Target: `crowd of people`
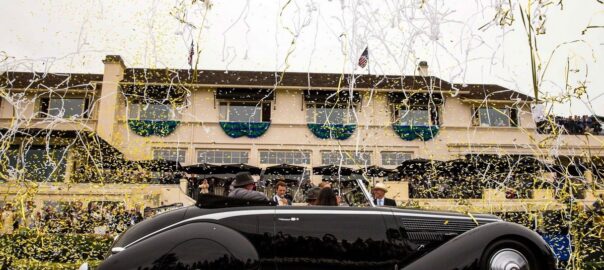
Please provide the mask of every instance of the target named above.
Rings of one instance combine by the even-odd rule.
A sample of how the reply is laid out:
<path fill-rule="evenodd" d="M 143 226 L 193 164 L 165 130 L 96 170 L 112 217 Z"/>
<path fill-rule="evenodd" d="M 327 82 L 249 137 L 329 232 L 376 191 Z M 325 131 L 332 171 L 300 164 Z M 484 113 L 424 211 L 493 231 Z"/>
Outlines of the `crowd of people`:
<path fill-rule="evenodd" d="M 61 205 L 47 205 L 38 210 L 35 206 L 33 202 L 29 201 L 22 206 L 15 206 L 11 203 L 7 203 L 2 207 L 0 215 L 0 235 L 5 234 L 11 234 L 15 232 L 20 228 L 30 229 L 50 233 L 83 233 L 105 235 L 111 235 L 122 232 L 130 226 L 135 224 L 143 220 L 143 215 L 135 209 L 127 210 L 123 204 L 109 204 L 103 205 L 92 203 L 85 208 L 82 202 L 78 201 Z"/>
<path fill-rule="evenodd" d="M 241 172 L 236 175 L 232 185 L 234 189 L 230 191 L 228 197 L 238 199 L 262 201 L 271 201 L 274 205 L 283 206 L 292 205 L 292 198 L 287 191 L 287 184 L 282 181 L 278 181 L 275 185 L 275 193 L 270 199 L 263 193 L 255 190 L 256 186 L 256 182 L 248 172 Z M 331 183 L 327 181 L 323 181 L 318 186 L 309 188 L 305 194 L 305 201 L 307 205 L 326 206 L 336 206 L 343 205 L 342 198 L 338 189 L 333 188 Z M 396 206 L 396 202 L 391 199 L 385 198 L 385 194 L 389 191 L 383 183 L 377 183 L 372 189 L 372 196 L 373 203 L 377 206 Z"/>
<path fill-rule="evenodd" d="M 537 123 L 538 132 L 544 134 L 550 134 L 557 130 L 564 129 L 565 132 L 569 134 L 582 134 L 589 133 L 599 135 L 603 134 L 602 124 L 602 120 L 600 117 L 584 115 L 582 116 L 572 116 L 566 117 L 556 116 L 552 118 L 546 119 Z"/>

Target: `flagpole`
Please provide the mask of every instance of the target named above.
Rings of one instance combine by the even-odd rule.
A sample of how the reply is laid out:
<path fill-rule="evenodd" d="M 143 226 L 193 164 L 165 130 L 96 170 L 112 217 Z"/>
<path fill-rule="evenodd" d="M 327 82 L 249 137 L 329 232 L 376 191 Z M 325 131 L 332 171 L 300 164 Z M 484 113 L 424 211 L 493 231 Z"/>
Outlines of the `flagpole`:
<path fill-rule="evenodd" d="M 367 53 L 367 61 L 368 69 L 368 73 L 371 79 L 370 59 L 369 56 L 368 44 L 366 47 Z"/>

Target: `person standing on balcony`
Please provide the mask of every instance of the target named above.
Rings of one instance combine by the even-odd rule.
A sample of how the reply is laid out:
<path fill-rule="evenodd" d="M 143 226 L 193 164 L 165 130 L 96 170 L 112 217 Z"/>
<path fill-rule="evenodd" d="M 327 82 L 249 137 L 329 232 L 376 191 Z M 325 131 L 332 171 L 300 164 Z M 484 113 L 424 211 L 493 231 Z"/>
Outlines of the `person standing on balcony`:
<path fill-rule="evenodd" d="M 372 192 L 373 196 L 374 196 L 373 200 L 375 205 L 378 206 L 391 206 L 396 207 L 396 203 L 395 200 L 391 199 L 385 197 L 385 194 L 389 191 L 383 183 L 378 183 L 373 187 Z"/>
<path fill-rule="evenodd" d="M 236 175 L 233 185 L 234 189 L 229 193 L 228 197 L 231 198 L 243 199 L 248 200 L 269 201 L 268 197 L 263 193 L 254 190 L 255 182 L 249 172 L 241 172 Z"/>

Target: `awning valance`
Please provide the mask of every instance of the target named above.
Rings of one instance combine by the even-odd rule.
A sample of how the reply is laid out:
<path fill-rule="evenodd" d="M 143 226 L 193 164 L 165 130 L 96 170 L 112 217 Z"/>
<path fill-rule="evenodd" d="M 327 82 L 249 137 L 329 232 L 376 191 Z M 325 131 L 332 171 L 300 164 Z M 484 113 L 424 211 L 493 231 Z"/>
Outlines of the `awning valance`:
<path fill-rule="evenodd" d="M 357 103 L 361 101 L 361 97 L 359 92 L 351 92 L 347 90 L 343 90 L 338 92 L 336 91 L 307 90 L 306 90 L 304 93 L 304 100 L 308 103 L 345 103 L 350 102 Z"/>
<path fill-rule="evenodd" d="M 390 103 L 406 103 L 410 105 L 429 105 L 427 104 L 442 105 L 444 102 L 444 96 L 440 93 L 416 93 L 394 92 L 389 92 L 388 95 L 388 99 Z"/>
<path fill-rule="evenodd" d="M 168 104 L 183 104 L 186 100 L 189 91 L 182 87 L 174 85 L 121 85 L 122 90 L 128 102 L 133 103 Z"/>
<path fill-rule="evenodd" d="M 274 99 L 274 90 L 270 89 L 253 89 L 231 88 L 219 88 L 216 92 L 216 98 L 223 100 L 230 100 L 253 101 L 270 101 Z"/>

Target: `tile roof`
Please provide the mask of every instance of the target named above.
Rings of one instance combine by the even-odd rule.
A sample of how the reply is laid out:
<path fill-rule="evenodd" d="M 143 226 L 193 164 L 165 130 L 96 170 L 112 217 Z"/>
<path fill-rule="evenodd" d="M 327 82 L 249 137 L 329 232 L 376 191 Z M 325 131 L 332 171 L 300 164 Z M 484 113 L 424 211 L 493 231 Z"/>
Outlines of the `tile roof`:
<path fill-rule="evenodd" d="M 484 100 L 511 101 L 532 101 L 535 99 L 532 97 L 524 94 L 504 87 L 499 85 L 491 84 L 454 84 L 454 86 L 462 91 L 467 93 L 460 94 L 461 99 Z"/>
<path fill-rule="evenodd" d="M 355 88 L 372 88 L 384 90 L 423 90 L 452 91 L 457 88 L 462 91 L 459 97 L 463 99 L 482 100 L 513 101 L 534 101 L 532 97 L 498 85 L 490 84 L 453 84 L 434 76 L 357 75 L 353 75 L 349 74 L 289 72 L 248 71 L 200 70 L 195 71 L 179 69 L 153 69 L 131 68 L 125 70 L 122 83 L 194 84 L 223 86 L 243 85 L 264 88 L 271 88 L 278 86 L 298 87 L 302 89 L 340 88 L 345 89 L 354 83 Z M 16 72 L 8 71 L 0 75 L 0 87 L 23 89 L 49 88 L 58 89 L 92 89 L 92 82 L 103 81 L 103 74 L 60 73 Z"/>
<path fill-rule="evenodd" d="M 103 81 L 103 74 L 91 74 L 69 73 L 51 73 L 29 72 L 17 72 L 9 71 L 4 73 L 0 74 L 0 87 L 23 89 L 44 89 L 48 88 L 57 89 L 92 89 L 92 85 L 91 82 L 96 81 Z"/>
<path fill-rule="evenodd" d="M 287 73 L 262 71 L 235 71 L 213 70 L 199 70 L 195 72 L 191 70 L 147 69 L 133 69 L 126 69 L 122 82 L 137 83 L 174 83 L 217 85 L 246 85 L 270 88 L 277 86 L 284 86 L 306 88 L 347 88 L 354 81 L 355 88 L 369 88 L 395 90 L 427 90 L 431 88 L 435 90 L 452 91 L 451 84 L 434 76 L 404 76 L 382 75 L 354 75 L 355 80 L 351 74 L 321 73 L 286 72 Z"/>

